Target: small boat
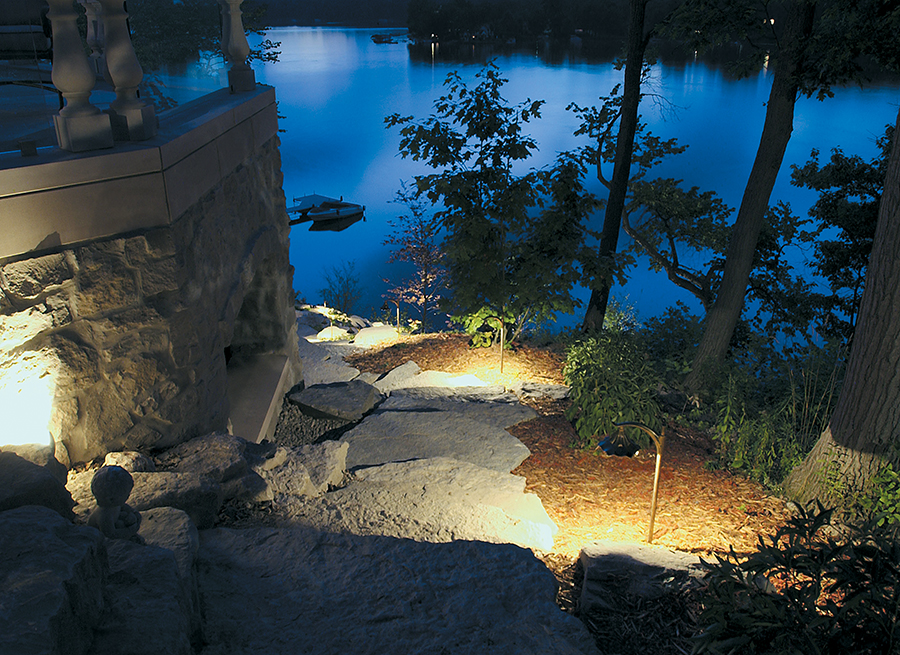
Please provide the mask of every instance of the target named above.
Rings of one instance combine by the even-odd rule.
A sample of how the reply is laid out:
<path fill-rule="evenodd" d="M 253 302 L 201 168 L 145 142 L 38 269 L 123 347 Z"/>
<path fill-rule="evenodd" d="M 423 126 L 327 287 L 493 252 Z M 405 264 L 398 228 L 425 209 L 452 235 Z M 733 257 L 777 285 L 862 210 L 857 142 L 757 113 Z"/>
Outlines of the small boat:
<path fill-rule="evenodd" d="M 288 213 L 298 216 L 289 220 L 289 225 L 293 226 L 301 223 L 311 221 L 310 231 L 341 231 L 364 218 L 365 206 L 343 201 L 343 197 L 336 199 L 315 194 L 293 199 L 298 204 L 287 209 Z"/>

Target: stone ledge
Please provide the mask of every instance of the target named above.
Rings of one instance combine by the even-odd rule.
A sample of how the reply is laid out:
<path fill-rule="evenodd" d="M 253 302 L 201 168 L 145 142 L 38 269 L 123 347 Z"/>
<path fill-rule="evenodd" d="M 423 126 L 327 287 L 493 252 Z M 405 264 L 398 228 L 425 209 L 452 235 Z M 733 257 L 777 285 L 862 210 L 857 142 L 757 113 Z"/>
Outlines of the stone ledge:
<path fill-rule="evenodd" d="M 114 150 L 73 153 L 52 149 L 27 159 L 14 155 L 0 155 L 0 228 L 7 237 L 0 244 L 0 259 L 48 250 L 93 239 L 170 224 L 244 160 L 249 149 L 266 142 L 278 133 L 274 88 L 261 86 L 255 92 L 233 95 L 222 89 L 160 116 L 160 131 L 153 140 L 117 146 Z"/>

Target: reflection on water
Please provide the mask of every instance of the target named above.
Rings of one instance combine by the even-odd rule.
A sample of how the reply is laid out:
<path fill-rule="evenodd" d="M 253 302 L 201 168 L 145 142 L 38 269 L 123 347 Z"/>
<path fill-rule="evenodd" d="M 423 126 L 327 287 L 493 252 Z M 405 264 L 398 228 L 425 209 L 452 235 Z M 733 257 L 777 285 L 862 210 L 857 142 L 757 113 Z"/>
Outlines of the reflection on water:
<path fill-rule="evenodd" d="M 396 279 L 405 272 L 399 265 L 386 265 L 388 221 L 402 210 L 391 202 L 401 181 L 426 172 L 422 165 L 398 157 L 399 132 L 385 130 L 383 117 L 395 112 L 423 117 L 431 113 L 447 73 L 456 70 L 469 83 L 484 62 L 493 59 L 509 80 L 503 94 L 513 104 L 528 98 L 546 100 L 542 119 L 528 127 L 542 149 L 532 165 L 543 166 L 559 151 L 580 145 L 572 134 L 577 126 L 567 104 L 592 105 L 622 79 L 612 63 L 618 49 L 603 43 L 564 48 L 551 44 L 505 46 L 424 44 L 374 44 L 370 37 L 374 30 L 288 27 L 271 30 L 268 37 L 281 43 L 281 62 L 255 66 L 259 82 L 275 85 L 281 116 L 284 187 L 288 199 L 316 192 L 367 205 L 367 220 L 341 233 L 309 233 L 299 226 L 292 231 L 292 262 L 295 267 L 295 289 L 309 301 L 320 301 L 324 267 L 343 261 L 355 261 L 367 294 L 356 309 L 362 313 L 382 306 L 383 278 Z M 654 68 L 647 89 L 657 97 L 642 106 L 643 119 L 655 134 L 691 145 L 686 153 L 661 165 L 658 175 L 683 179 L 686 185 L 716 190 L 730 206 L 737 206 L 758 144 L 771 77 L 765 70 L 740 80 L 728 71 L 728 63 L 741 53 L 735 49 L 723 50 L 710 60 L 697 58 L 691 53 L 660 49 L 661 64 Z M 835 98 L 824 102 L 803 99 L 798 103 L 793 137 L 772 199 L 790 200 L 799 214 L 811 204 L 811 194 L 789 186 L 789 164 L 806 162 L 812 147 L 825 152 L 836 146 L 868 158 L 876 155 L 874 141 L 895 118 L 899 84 L 893 79 L 865 88 L 836 89 Z M 625 291 L 644 315 L 653 315 L 677 299 L 690 301 L 690 297 L 663 278 L 637 270 Z"/>

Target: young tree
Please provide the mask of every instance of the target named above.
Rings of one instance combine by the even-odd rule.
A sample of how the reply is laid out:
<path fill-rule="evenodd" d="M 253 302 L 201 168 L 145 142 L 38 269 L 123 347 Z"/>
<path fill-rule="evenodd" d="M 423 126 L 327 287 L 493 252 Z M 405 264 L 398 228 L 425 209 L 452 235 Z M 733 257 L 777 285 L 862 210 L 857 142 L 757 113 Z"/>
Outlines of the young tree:
<path fill-rule="evenodd" d="M 359 277 L 356 271 L 354 262 L 344 262 L 340 266 L 334 265 L 324 273 L 327 287 L 320 290 L 325 304 L 345 314 L 351 314 L 355 305 L 362 296 Z"/>
<path fill-rule="evenodd" d="M 653 32 L 645 27 L 646 10 L 649 0 L 630 0 L 630 8 L 626 49 L 624 83 L 618 120 L 619 121 L 612 178 L 608 186 L 609 194 L 605 207 L 604 220 L 597 253 L 597 263 L 601 274 L 591 283 L 591 293 L 582 326 L 584 332 L 599 331 L 602 327 L 613 279 L 612 272 L 615 266 L 612 259 L 616 251 L 631 169 L 635 136 L 638 125 L 638 109 L 641 97 L 641 81 L 646 50 Z M 599 158 L 597 164 L 598 178 L 602 179 Z"/>
<path fill-rule="evenodd" d="M 570 291 L 580 276 L 576 266 L 589 233 L 583 223 L 596 204 L 583 187 L 584 166 L 579 159 L 563 153 L 549 170 L 530 170 L 520 175 L 518 171 L 537 149 L 537 143 L 522 131 L 525 124 L 540 116 L 541 101 L 528 100 L 511 107 L 500 93 L 505 81 L 493 62 L 476 74 L 477 87 L 470 89 L 456 72 L 448 74 L 445 84 L 447 92 L 435 102 L 436 114 L 421 120 L 395 114 L 386 118 L 387 127 L 401 126 L 400 155 L 422 161 L 437 172 L 415 177 L 417 193 L 426 195 L 439 210 L 435 213 L 446 233 L 443 245 L 452 293 L 445 303 L 460 315 L 481 315 L 488 325 L 516 337 L 529 321 L 551 319 L 555 311 L 572 312 L 577 304 Z"/>
<path fill-rule="evenodd" d="M 826 499 L 835 493 L 829 488 L 829 479 L 851 492 L 863 489 L 885 461 L 900 465 L 900 310 L 900 167 L 900 139 L 895 139 L 891 150 L 859 315 L 842 389 L 830 423 L 804 461 L 789 475 L 784 484 L 792 497 L 802 502 L 815 498 Z M 900 111 L 896 128 L 900 128 Z"/>
<path fill-rule="evenodd" d="M 395 247 L 388 259 L 388 263 L 405 262 L 412 264 L 414 268 L 412 277 L 389 289 L 387 295 L 391 301 L 411 305 L 419 312 L 423 333 L 428 331 L 429 310 L 434 307 L 446 288 L 446 270 L 443 264 L 443 255 L 439 242 L 441 230 L 440 219 L 434 214 L 428 214 L 421 199 L 404 184 L 396 194 L 396 202 L 406 205 L 408 212 L 397 217 L 396 221 L 387 221 L 394 230 L 383 243 Z"/>

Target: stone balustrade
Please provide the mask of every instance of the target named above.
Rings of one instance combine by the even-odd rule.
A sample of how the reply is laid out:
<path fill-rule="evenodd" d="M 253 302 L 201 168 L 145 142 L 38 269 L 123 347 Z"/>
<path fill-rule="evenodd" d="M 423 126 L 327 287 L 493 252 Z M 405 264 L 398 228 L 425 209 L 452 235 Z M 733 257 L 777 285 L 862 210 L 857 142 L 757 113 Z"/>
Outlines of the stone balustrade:
<path fill-rule="evenodd" d="M 48 0 L 50 11 L 48 15 L 53 30 L 53 61 L 52 80 L 65 99 L 65 105 L 54 119 L 58 144 L 64 151 L 79 152 L 108 148 L 121 141 L 142 141 L 153 138 L 158 129 L 154 107 L 139 98 L 138 88 L 143 78 L 143 71 L 134 51 L 127 22 L 124 0 L 78 0 L 84 8 L 87 22 L 87 43 L 91 54 L 85 52 L 77 23 L 78 15 L 71 0 Z M 254 73 L 246 61 L 250 51 L 244 31 L 240 7 L 244 0 L 220 0 L 222 20 L 222 50 L 229 65 L 228 77 L 231 94 L 252 91 L 255 87 Z M 115 90 L 116 98 L 107 111 L 102 111 L 89 100 L 99 73 L 108 78 Z"/>

